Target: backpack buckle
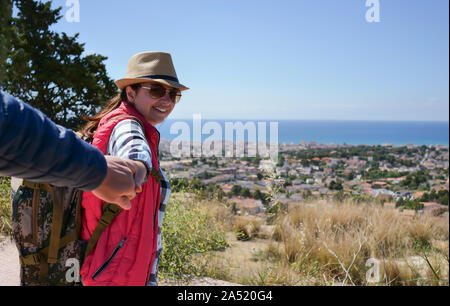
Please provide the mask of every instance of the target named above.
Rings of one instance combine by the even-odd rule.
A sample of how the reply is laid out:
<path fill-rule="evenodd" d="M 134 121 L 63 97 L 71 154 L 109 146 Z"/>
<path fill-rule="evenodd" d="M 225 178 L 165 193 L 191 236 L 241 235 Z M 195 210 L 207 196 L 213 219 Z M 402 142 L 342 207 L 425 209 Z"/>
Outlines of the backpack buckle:
<path fill-rule="evenodd" d="M 20 259 L 20 264 L 23 266 L 33 265 L 37 265 L 41 263 L 42 259 L 42 258 L 41 254 L 37 253 L 26 256 L 22 257 L 22 256 L 18 259 Z"/>

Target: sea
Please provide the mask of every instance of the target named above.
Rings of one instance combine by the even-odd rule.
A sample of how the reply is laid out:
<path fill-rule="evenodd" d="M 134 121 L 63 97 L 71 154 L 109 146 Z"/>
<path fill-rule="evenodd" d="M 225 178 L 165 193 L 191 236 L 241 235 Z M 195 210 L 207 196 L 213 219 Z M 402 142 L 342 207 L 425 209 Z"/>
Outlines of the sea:
<path fill-rule="evenodd" d="M 321 144 L 377 145 L 390 144 L 400 146 L 409 144 L 418 145 L 449 145 L 449 122 L 405 121 L 349 121 L 327 120 L 245 120 L 203 119 L 200 123 L 196 122 L 196 126 L 206 129 L 211 123 L 220 126 L 222 131 L 221 136 L 217 131 L 212 138 L 212 133 L 206 131 L 200 135 L 203 142 L 207 138 L 213 139 L 236 140 L 236 135 L 232 139 L 225 137 L 226 122 L 235 124 L 240 123 L 255 127 L 257 140 L 263 142 L 264 128 L 258 131 L 258 123 L 265 127 L 265 139 L 269 143 L 271 133 L 277 132 L 278 142 L 286 144 L 293 143 L 298 144 L 303 141 L 307 143 L 314 142 Z M 169 119 L 157 126 L 162 138 L 169 140 L 178 139 L 195 141 L 193 119 Z M 244 140 L 248 141 L 248 136 L 246 132 Z M 182 132 L 178 127 L 183 127 Z M 277 124 L 271 127 L 271 123 Z"/>

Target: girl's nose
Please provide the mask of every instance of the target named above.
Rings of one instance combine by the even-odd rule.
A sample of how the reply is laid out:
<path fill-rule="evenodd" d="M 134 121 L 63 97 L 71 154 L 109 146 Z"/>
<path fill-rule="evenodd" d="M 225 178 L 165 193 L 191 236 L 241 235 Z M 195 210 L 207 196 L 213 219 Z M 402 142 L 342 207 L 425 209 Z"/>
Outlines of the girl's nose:
<path fill-rule="evenodd" d="M 163 101 L 167 103 L 169 105 L 173 104 L 172 103 L 170 96 L 169 98 L 169 94 L 167 91 L 166 93 L 161 99 L 161 101 Z"/>

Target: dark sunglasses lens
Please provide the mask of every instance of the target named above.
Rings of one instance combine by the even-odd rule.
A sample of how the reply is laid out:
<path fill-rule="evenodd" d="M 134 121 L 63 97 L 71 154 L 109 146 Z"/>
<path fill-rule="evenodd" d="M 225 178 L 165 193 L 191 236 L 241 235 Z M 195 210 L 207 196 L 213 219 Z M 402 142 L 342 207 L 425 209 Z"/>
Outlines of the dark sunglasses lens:
<path fill-rule="evenodd" d="M 180 98 L 181 98 L 181 94 L 179 90 L 173 90 L 169 92 L 169 96 L 171 100 L 175 103 L 179 102 Z"/>
<path fill-rule="evenodd" d="M 166 91 L 164 87 L 159 85 L 154 85 L 150 88 L 152 89 L 149 91 L 152 98 L 157 99 L 158 99 L 164 96 Z"/>

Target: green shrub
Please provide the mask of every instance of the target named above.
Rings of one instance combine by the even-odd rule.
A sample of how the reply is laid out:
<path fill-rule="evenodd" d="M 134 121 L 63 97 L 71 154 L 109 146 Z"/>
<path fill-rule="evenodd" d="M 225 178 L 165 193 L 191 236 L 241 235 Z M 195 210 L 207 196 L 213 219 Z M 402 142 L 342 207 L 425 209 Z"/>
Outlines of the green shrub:
<path fill-rule="evenodd" d="M 10 207 L 11 209 L 10 200 L 10 178 L 0 177 L 0 234 L 9 236 L 11 233 L 11 214 Z"/>
<path fill-rule="evenodd" d="M 407 209 L 420 210 L 424 208 L 424 205 L 420 203 L 420 199 L 410 200 L 409 199 L 405 200 L 402 198 L 401 198 L 397 201 L 396 206 L 397 208 L 402 207 L 405 209 Z"/>
<path fill-rule="evenodd" d="M 213 210 L 202 207 L 198 204 L 198 200 L 171 200 L 168 204 L 164 221 L 162 225 L 163 251 L 159 268 L 163 278 L 166 276 L 171 278 L 182 279 L 187 275 L 200 274 L 202 268 L 195 264 L 194 257 L 211 251 L 222 250 L 228 247 L 225 238 L 225 232 L 213 214 Z"/>

